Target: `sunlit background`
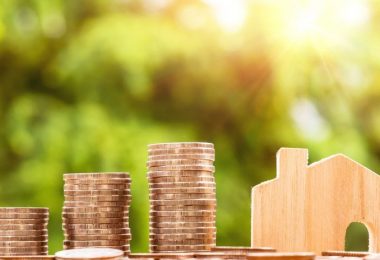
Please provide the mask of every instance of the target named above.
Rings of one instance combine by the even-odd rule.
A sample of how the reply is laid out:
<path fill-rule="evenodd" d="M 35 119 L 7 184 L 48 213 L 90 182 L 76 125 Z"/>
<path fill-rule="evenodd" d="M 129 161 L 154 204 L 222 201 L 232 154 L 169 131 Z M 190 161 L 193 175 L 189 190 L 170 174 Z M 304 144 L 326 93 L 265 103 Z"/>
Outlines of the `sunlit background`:
<path fill-rule="evenodd" d="M 360 0 L 312 0 L 308 1 L 276 0 L 61 0 L 0 0 L 0 206 L 48 206 L 51 211 L 49 234 L 51 253 L 62 248 L 61 211 L 63 199 L 62 174 L 66 172 L 129 171 L 133 179 L 132 193 L 131 226 L 133 235 L 132 248 L 134 252 L 148 251 L 148 190 L 146 178 L 146 145 L 155 142 L 203 140 L 215 143 L 218 208 L 217 219 L 217 241 L 219 245 L 250 245 L 250 191 L 252 186 L 275 176 L 275 153 L 282 146 L 310 148 L 310 162 L 341 152 L 380 173 L 380 5 L 378 1 Z M 368 235 L 364 227 L 354 223 L 350 228 L 347 240 L 347 249 L 366 250 Z"/>

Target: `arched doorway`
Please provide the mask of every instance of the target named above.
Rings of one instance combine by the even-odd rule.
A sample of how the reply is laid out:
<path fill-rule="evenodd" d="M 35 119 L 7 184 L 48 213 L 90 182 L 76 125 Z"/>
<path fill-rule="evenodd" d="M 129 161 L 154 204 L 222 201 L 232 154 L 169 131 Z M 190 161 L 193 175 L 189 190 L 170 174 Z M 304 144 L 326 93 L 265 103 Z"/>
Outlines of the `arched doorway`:
<path fill-rule="evenodd" d="M 348 251 L 368 251 L 369 241 L 369 233 L 367 228 L 363 223 L 357 222 L 352 222 L 347 228 L 346 232 L 345 241 L 345 250 Z"/>

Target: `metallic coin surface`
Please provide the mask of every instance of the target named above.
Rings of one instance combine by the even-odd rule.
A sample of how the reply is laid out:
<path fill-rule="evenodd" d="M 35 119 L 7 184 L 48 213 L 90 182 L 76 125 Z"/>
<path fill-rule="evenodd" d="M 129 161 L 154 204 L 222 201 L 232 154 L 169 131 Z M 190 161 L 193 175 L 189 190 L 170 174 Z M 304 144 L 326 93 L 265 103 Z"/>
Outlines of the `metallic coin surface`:
<path fill-rule="evenodd" d="M 131 196 L 129 195 L 103 195 L 95 196 L 97 195 L 81 196 L 74 196 L 64 195 L 65 200 L 68 201 L 95 201 L 100 202 L 125 201 L 129 201 L 131 200 Z"/>
<path fill-rule="evenodd" d="M 150 189 L 150 193 L 153 194 L 189 194 L 187 193 L 194 194 L 198 194 L 196 193 L 203 194 L 211 193 L 213 194 L 217 191 L 213 188 L 200 188 L 196 187 L 194 188 L 166 188 Z"/>
<path fill-rule="evenodd" d="M 0 212 L 1 214 L 6 213 L 28 213 L 41 214 L 39 213 L 47 214 L 49 213 L 49 209 L 48 208 L 30 207 L 0 207 Z"/>
<path fill-rule="evenodd" d="M 13 224 L 3 225 L 1 226 L 1 230 L 8 231 L 13 230 L 19 230 L 19 231 L 23 230 L 27 231 L 38 230 L 42 230 L 46 229 L 48 224 L 46 223 L 44 224 Z M 2 231 L 1 231 L 0 235 L 2 235 Z"/>
<path fill-rule="evenodd" d="M 95 185 L 122 185 L 120 184 L 126 185 L 130 185 L 131 181 L 127 179 L 123 178 L 105 178 L 100 179 L 66 179 L 65 181 L 65 185 L 86 185 L 90 186 Z"/>
<path fill-rule="evenodd" d="M 128 217 L 128 212 L 107 212 L 89 213 L 71 213 L 63 212 L 62 215 L 65 218 L 79 219 L 84 218 L 86 219 L 91 218 L 119 218 Z"/>
<path fill-rule="evenodd" d="M 216 239 L 214 238 L 210 238 L 212 239 L 188 239 L 178 240 L 172 239 L 174 240 L 168 240 L 150 239 L 150 244 L 151 246 L 178 245 L 197 245 L 210 244 L 215 243 Z"/>
<path fill-rule="evenodd" d="M 47 229 L 35 230 L 5 230 L 2 228 L 1 227 L 0 235 L 3 236 L 43 236 L 48 234 L 48 230 Z"/>
<path fill-rule="evenodd" d="M 75 218 L 69 218 L 63 217 L 62 220 L 64 224 L 113 224 L 124 223 L 129 221 L 129 219 L 128 217 L 116 218 L 79 218 L 73 219 Z"/>
<path fill-rule="evenodd" d="M 210 154 L 214 155 L 215 154 L 215 150 L 212 148 L 164 148 L 160 149 L 148 149 L 148 156 L 157 155 L 177 154 Z"/>
<path fill-rule="evenodd" d="M 211 227 L 215 227 L 215 221 L 201 222 L 183 222 L 185 221 L 179 222 L 172 222 L 174 221 L 168 222 L 152 222 L 154 221 L 150 222 L 150 227 L 153 228 L 200 228 Z"/>
<path fill-rule="evenodd" d="M 185 193 L 187 194 L 181 193 L 183 194 L 150 194 L 149 197 L 150 199 L 155 200 L 175 200 L 194 199 L 215 199 L 216 197 L 216 195 L 212 193 L 211 194 L 193 193 Z"/>
<path fill-rule="evenodd" d="M 100 224 L 96 223 L 90 224 L 69 224 L 63 223 L 63 228 L 66 229 L 73 229 L 78 230 L 78 233 L 80 230 L 95 229 L 110 229 L 125 228 L 129 228 L 129 226 L 128 222 L 118 222 L 120 223 L 106 224 Z"/>
<path fill-rule="evenodd" d="M 107 235 L 126 234 L 130 234 L 130 229 L 128 228 L 109 228 L 107 229 L 68 229 L 64 231 L 64 235 L 66 236 L 77 235 Z"/>
<path fill-rule="evenodd" d="M 177 166 L 184 165 L 206 165 L 208 166 L 213 165 L 213 161 L 208 160 L 196 159 L 174 159 L 170 160 L 168 159 L 166 160 L 150 160 L 147 162 L 147 166 L 148 168 L 155 167 L 167 166 L 174 165 L 179 165 Z"/>
<path fill-rule="evenodd" d="M 315 255 L 312 253 L 299 253 L 295 252 L 289 253 L 282 252 L 280 253 L 248 253 L 246 259 L 251 260 L 263 260 L 267 259 L 270 260 L 274 259 L 293 260 L 310 260 L 314 259 Z"/>
<path fill-rule="evenodd" d="M 94 259 L 108 259 L 122 257 L 124 254 L 124 252 L 120 250 L 115 249 L 101 248 L 86 248 L 84 249 L 76 249 L 60 251 L 55 254 L 55 256 L 57 260 L 62 259 Z"/>
<path fill-rule="evenodd" d="M 217 212 L 213 211 L 150 211 L 150 216 L 155 217 L 202 217 L 215 216 Z"/>
<path fill-rule="evenodd" d="M 207 251 L 212 247 L 216 245 L 214 244 L 205 244 L 201 245 L 168 245 L 162 246 L 154 245 L 150 245 L 150 251 L 156 252 L 154 251 L 189 251 Z"/>
<path fill-rule="evenodd" d="M 121 246 L 127 243 L 127 240 L 125 239 L 123 240 L 103 240 L 85 241 L 80 241 L 68 240 L 64 240 L 64 245 L 78 247 L 84 247 L 103 246 Z"/>
<path fill-rule="evenodd" d="M 109 178 L 125 178 L 130 179 L 130 177 L 129 173 L 125 172 L 106 172 L 102 173 L 67 173 L 63 175 L 64 180 L 69 179 L 76 179 L 81 178 L 86 179 L 86 178 L 90 179 Z"/>
<path fill-rule="evenodd" d="M 151 205 L 150 208 L 151 211 L 193 211 L 212 210 L 216 211 L 216 205 L 209 204 L 211 205 L 181 205 L 167 206 Z"/>
<path fill-rule="evenodd" d="M 182 170 L 191 171 L 202 171 L 215 172 L 215 167 L 212 165 L 202 164 L 204 165 L 198 164 L 194 165 L 172 165 L 156 166 L 152 167 L 154 166 L 149 167 L 149 171 L 184 171 Z"/>
<path fill-rule="evenodd" d="M 181 233 L 169 234 L 152 234 L 148 237 L 153 240 L 162 240 L 171 241 L 176 240 L 174 241 L 190 240 L 194 240 L 211 239 L 215 239 L 216 237 L 216 233 L 214 232 L 210 232 L 208 233 L 197 233 L 185 234 Z"/>
<path fill-rule="evenodd" d="M 158 184 L 167 183 L 172 183 L 187 182 L 191 182 L 195 183 L 200 182 L 215 182 L 215 177 L 211 176 L 211 175 L 207 177 L 185 176 L 178 176 L 173 175 L 173 176 L 156 177 L 152 177 L 148 176 L 148 180 L 149 184 L 155 184 L 160 183 Z"/>
<path fill-rule="evenodd" d="M 214 161 L 215 159 L 215 155 L 213 154 L 198 154 L 192 153 L 194 154 L 171 154 L 153 155 L 149 155 L 148 157 L 148 161 L 159 160 L 169 160 L 188 159 L 196 159 Z"/>
<path fill-rule="evenodd" d="M 211 251 L 220 252 L 243 252 L 247 253 L 252 252 L 273 252 L 277 251 L 273 248 L 269 247 L 248 247 L 230 246 L 217 246 L 212 248 L 211 247 Z"/>
<path fill-rule="evenodd" d="M 64 207 L 128 207 L 129 205 L 129 201 L 85 201 L 64 201 Z"/>
<path fill-rule="evenodd" d="M 128 195 L 130 194 L 130 190 L 83 190 L 64 190 L 64 195 L 71 196 L 100 196 L 119 195 Z"/>
<path fill-rule="evenodd" d="M 63 207 L 63 212 L 68 213 L 93 213 L 112 212 L 110 213 L 119 212 L 123 212 L 128 211 L 129 207 L 127 206 L 123 207 Z"/>
<path fill-rule="evenodd" d="M 49 213 L 10 213 L 6 212 L 8 213 L 0 213 L 0 219 L 45 219 L 49 217 Z"/>
<path fill-rule="evenodd" d="M 130 184 L 126 183 L 124 184 L 64 184 L 64 190 L 76 190 L 80 191 L 89 190 L 126 190 L 130 189 Z"/>
<path fill-rule="evenodd" d="M 162 143 L 150 144 L 148 145 L 148 149 L 152 150 L 155 149 L 164 149 L 183 148 L 192 148 L 196 147 L 203 148 L 209 148 L 213 149 L 214 148 L 214 144 L 213 143 L 203 142 L 171 142 L 167 143 Z"/>
<path fill-rule="evenodd" d="M 216 186 L 215 182 L 174 182 L 172 183 L 150 183 L 149 186 L 150 189 L 168 189 L 187 188 L 216 188 Z"/>
<path fill-rule="evenodd" d="M 161 199 L 157 200 L 151 199 L 150 201 L 151 205 L 153 205 L 158 206 L 156 205 L 165 206 L 173 206 L 182 205 L 180 206 L 189 205 L 193 206 L 196 205 L 216 205 L 216 199 L 207 199 L 201 198 L 203 199 L 190 199 L 162 200 Z"/>
<path fill-rule="evenodd" d="M 48 218 L 44 218 L 38 219 L 40 218 L 32 219 L 10 219 L 6 218 L 8 219 L 0 219 L 0 225 L 13 225 L 18 224 L 16 225 L 33 224 L 43 224 L 48 223 L 49 219 Z"/>
<path fill-rule="evenodd" d="M 150 228 L 150 233 L 153 234 L 186 234 L 205 233 L 216 233 L 216 227 L 203 227 L 199 228 Z"/>
<path fill-rule="evenodd" d="M 27 235 L 23 236 L 0 236 L 0 241 L 47 241 L 48 237 L 48 235 L 34 236 L 30 236 Z M 1 230 L 0 233 L 2 233 Z"/>
<path fill-rule="evenodd" d="M 0 247 L 40 247 L 47 246 L 47 241 L 0 241 Z"/>
<path fill-rule="evenodd" d="M 65 239 L 67 240 L 82 241 L 104 240 L 130 240 L 131 238 L 131 234 L 129 233 L 127 234 L 121 234 L 103 235 L 81 235 L 75 234 L 69 235 L 65 235 Z"/>

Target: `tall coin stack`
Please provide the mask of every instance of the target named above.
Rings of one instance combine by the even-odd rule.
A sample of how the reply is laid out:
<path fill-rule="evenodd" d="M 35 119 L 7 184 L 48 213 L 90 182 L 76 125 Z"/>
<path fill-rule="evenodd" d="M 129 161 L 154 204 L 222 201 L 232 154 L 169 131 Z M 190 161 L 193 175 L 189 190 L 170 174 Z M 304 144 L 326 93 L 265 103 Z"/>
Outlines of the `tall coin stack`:
<path fill-rule="evenodd" d="M 129 208 L 131 199 L 130 190 L 131 179 L 128 173 L 79 173 L 77 174 L 64 174 L 64 192 L 65 200 L 62 215 L 63 219 L 64 241 L 64 248 L 69 249 L 91 247 L 102 247 L 118 249 L 124 251 L 125 255 L 130 253 L 130 246 L 131 234 L 129 226 Z"/>
<path fill-rule="evenodd" d="M 5 256 L 30 255 L 48 255 L 48 232 L 47 228 L 49 219 L 49 212 L 48 208 L 0 208 L 0 255 Z"/>
<path fill-rule="evenodd" d="M 215 223 L 216 211 L 216 200 L 214 170 L 213 164 L 215 157 L 214 145 L 210 143 L 196 142 L 187 142 L 183 143 L 172 143 L 152 144 L 148 146 L 148 160 L 147 164 L 148 168 L 148 177 L 150 197 L 150 252 L 169 252 L 178 251 L 184 252 L 191 251 L 202 251 L 209 250 L 215 246 L 216 238 L 216 227 Z"/>

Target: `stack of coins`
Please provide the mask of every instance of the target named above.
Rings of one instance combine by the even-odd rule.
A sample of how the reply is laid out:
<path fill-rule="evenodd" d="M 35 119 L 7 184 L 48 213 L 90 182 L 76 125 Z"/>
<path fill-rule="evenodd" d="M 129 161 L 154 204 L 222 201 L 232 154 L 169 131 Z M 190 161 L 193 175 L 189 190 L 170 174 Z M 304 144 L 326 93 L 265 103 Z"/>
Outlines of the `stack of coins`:
<path fill-rule="evenodd" d="M 49 219 L 49 212 L 48 208 L 0 208 L 0 255 L 7 256 L 30 255 L 47 255 L 48 251 L 48 232 L 47 228 Z"/>
<path fill-rule="evenodd" d="M 215 223 L 216 211 L 216 200 L 214 170 L 213 164 L 215 156 L 214 146 L 210 143 L 194 142 L 189 143 L 171 143 L 153 144 L 148 146 L 148 177 L 150 196 L 150 252 L 171 252 L 206 251 L 215 246 L 216 234 L 216 227 Z"/>
<path fill-rule="evenodd" d="M 130 185 L 131 181 L 128 173 L 81 173 L 77 174 L 64 174 L 64 192 L 65 200 L 62 215 L 63 219 L 64 241 L 64 248 L 68 249 L 90 247 L 104 247 L 122 250 L 127 254 L 130 252 L 130 245 L 131 235 L 129 225 L 129 207 L 131 198 L 130 193 Z"/>

